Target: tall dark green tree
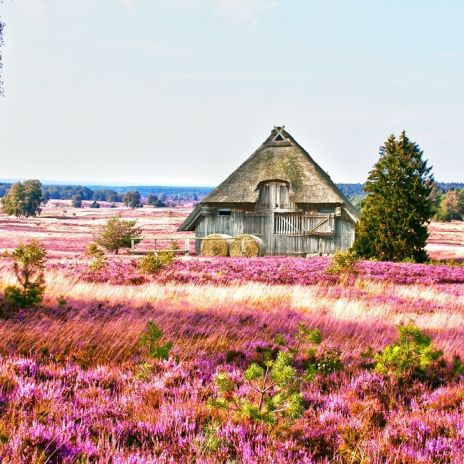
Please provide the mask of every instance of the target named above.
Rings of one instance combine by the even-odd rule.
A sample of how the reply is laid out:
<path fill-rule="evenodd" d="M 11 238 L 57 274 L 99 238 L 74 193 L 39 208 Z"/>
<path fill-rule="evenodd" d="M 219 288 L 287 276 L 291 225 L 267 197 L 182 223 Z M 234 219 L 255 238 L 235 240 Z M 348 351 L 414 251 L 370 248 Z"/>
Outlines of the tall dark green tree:
<path fill-rule="evenodd" d="M 398 138 L 391 135 L 380 150 L 380 158 L 370 173 L 364 188 L 366 196 L 362 206 L 360 221 L 357 227 L 354 249 L 361 257 L 392 261 L 412 260 L 423 263 L 427 258 L 425 247 L 428 234 L 427 227 L 433 215 L 433 206 L 430 194 L 432 190 L 433 180 L 431 169 L 423 158 L 423 152 L 417 144 L 409 139 L 404 130 Z"/>

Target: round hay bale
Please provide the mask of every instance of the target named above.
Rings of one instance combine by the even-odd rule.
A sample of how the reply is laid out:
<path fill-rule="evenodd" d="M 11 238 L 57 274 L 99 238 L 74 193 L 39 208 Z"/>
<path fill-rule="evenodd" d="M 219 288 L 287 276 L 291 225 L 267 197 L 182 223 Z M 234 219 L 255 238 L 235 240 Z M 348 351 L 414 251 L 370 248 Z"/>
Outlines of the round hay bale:
<path fill-rule="evenodd" d="M 202 256 L 229 256 L 229 244 L 232 238 L 231 236 L 224 234 L 209 234 L 201 243 L 201 250 L 200 252 Z"/>
<path fill-rule="evenodd" d="M 247 234 L 243 234 L 234 237 L 230 245 L 230 256 L 239 257 L 239 256 L 254 257 L 261 256 L 263 253 L 263 243 L 262 239 L 256 236 Z"/>

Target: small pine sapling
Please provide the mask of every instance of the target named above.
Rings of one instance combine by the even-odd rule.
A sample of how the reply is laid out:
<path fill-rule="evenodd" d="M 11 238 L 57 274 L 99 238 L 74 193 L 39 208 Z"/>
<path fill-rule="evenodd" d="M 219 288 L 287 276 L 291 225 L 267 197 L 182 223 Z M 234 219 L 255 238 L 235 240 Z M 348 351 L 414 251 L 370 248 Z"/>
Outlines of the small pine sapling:
<path fill-rule="evenodd" d="M 108 264 L 106 256 L 103 249 L 95 242 L 91 242 L 88 246 L 86 251 L 86 255 L 93 258 L 93 260 L 89 266 L 92 271 L 100 271 L 104 269 Z"/>
<path fill-rule="evenodd" d="M 4 297 L 7 302 L 15 306 L 22 308 L 36 306 L 42 302 L 43 296 L 45 289 L 45 279 L 44 274 L 46 259 L 46 250 L 41 244 L 35 241 L 19 245 L 10 256 L 14 259 L 14 270 L 19 286 L 8 286 L 4 292 Z"/>
<path fill-rule="evenodd" d="M 434 348 L 431 337 L 423 333 L 420 329 L 410 322 L 409 324 L 397 326 L 398 334 L 397 340 L 393 343 L 387 346 L 380 352 L 374 355 L 376 363 L 375 368 L 379 373 L 394 376 L 399 382 L 403 384 L 421 377 L 442 357 L 443 352 Z"/>
<path fill-rule="evenodd" d="M 161 340 L 163 336 L 163 331 L 152 321 L 147 322 L 145 331 L 142 334 L 139 339 L 139 344 L 146 352 L 149 357 L 153 359 L 160 360 L 165 360 L 169 358 L 170 351 L 173 344 L 169 341 L 165 343 L 162 343 Z"/>
<path fill-rule="evenodd" d="M 296 370 L 292 365 L 294 355 L 290 352 L 279 351 L 275 360 L 267 360 L 264 367 L 256 363 L 252 363 L 243 373 L 243 381 L 248 387 L 246 394 L 239 394 L 236 383 L 227 372 L 219 372 L 215 377 L 215 382 L 218 389 L 218 397 L 210 402 L 211 406 L 227 410 L 237 416 L 246 418 L 253 421 L 274 424 L 279 420 L 290 421 L 299 418 L 303 413 L 303 400 L 300 390 L 300 379 Z"/>

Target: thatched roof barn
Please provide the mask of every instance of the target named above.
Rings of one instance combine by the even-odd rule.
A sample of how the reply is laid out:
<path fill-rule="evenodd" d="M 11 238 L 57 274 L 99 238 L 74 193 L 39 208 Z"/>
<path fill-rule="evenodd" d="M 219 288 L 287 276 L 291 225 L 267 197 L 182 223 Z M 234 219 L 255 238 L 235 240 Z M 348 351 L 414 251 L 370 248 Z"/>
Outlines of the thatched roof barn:
<path fill-rule="evenodd" d="M 354 227 L 358 219 L 357 211 L 333 182 L 328 175 L 283 127 L 275 127 L 264 143 L 240 166 L 224 181 L 198 204 L 178 230 L 189 231 L 195 230 L 197 238 L 203 238 L 212 233 L 228 234 L 233 236 L 243 234 L 252 234 L 262 239 L 266 254 L 279 254 L 302 255 L 324 253 L 332 253 L 340 249 L 349 248 L 354 240 Z"/>

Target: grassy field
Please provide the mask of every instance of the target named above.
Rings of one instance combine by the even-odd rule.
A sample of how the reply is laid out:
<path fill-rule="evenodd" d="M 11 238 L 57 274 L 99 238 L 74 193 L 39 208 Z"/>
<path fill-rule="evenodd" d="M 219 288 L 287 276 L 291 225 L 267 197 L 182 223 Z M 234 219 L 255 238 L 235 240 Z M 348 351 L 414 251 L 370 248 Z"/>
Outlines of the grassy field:
<path fill-rule="evenodd" d="M 359 263 L 354 274 L 340 276 L 327 273 L 330 257 L 300 258 L 271 257 L 252 259 L 180 257 L 156 276 L 141 275 L 136 264 L 140 258 L 128 255 L 110 256 L 107 269 L 92 272 L 84 252 L 98 226 L 116 212 L 139 221 L 145 238 L 138 248 L 149 250 L 155 237 L 188 238 L 190 234 L 174 232 L 191 209 L 75 209 L 64 203 L 46 208 L 40 218 L 19 219 L 0 216 L 0 251 L 11 250 L 21 242 L 33 238 L 41 241 L 48 250 L 45 303 L 40 308 L 23 310 L 0 322 L 0 461 L 8 463 L 26 462 L 133 463 L 306 463 L 319 462 L 362 463 L 464 463 L 464 381 L 452 365 L 453 357 L 464 353 L 464 270 L 463 266 L 399 264 L 369 262 Z M 298 387 L 303 400 L 303 412 L 291 419 L 278 417 L 271 423 L 253 420 L 244 413 L 211 406 L 210 401 L 221 395 L 214 374 L 224 371 L 235 381 L 237 401 L 254 401 L 256 393 L 242 375 L 252 361 L 261 362 L 263 354 L 293 349 L 299 324 L 321 330 L 322 340 L 312 355 L 334 369 L 319 370 L 313 379 L 305 378 Z M 428 373 L 407 382 L 374 369 L 374 354 L 397 338 L 396 325 L 412 321 L 427 333 L 445 356 Z M 464 223 L 447 224 L 432 224 L 428 250 L 433 259 L 464 259 Z M 173 342 L 169 361 L 149 360 L 139 340 L 150 320 L 163 330 L 163 341 Z M 10 259 L 0 261 L 0 290 L 16 282 Z M 295 354 L 295 371 L 303 373 L 307 355 L 302 349 Z"/>

